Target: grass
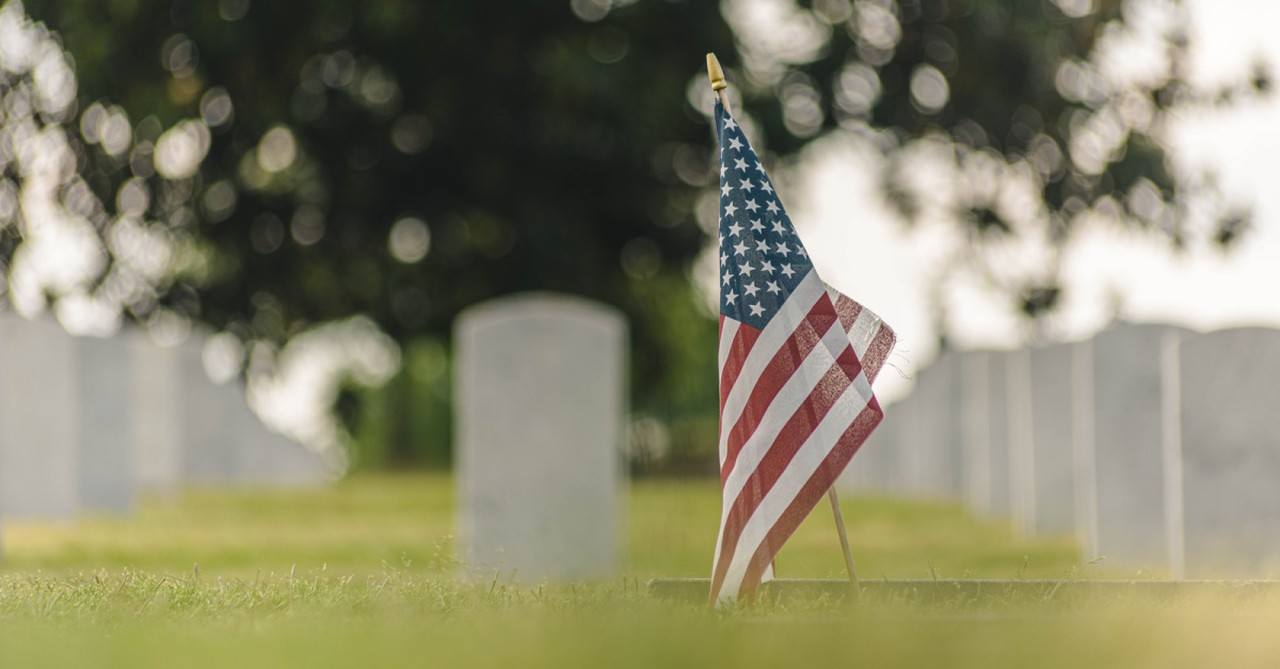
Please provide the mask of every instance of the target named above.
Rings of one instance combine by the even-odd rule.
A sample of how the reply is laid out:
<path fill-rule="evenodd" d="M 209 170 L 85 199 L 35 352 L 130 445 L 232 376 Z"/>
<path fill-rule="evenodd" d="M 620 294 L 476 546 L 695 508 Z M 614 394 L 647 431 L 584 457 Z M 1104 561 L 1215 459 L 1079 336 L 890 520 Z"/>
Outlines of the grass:
<path fill-rule="evenodd" d="M 719 511 L 715 481 L 642 481 L 632 484 L 623 575 L 605 582 L 517 587 L 502 577 L 470 583 L 455 579 L 450 480 L 441 475 L 359 476 L 326 490 L 284 493 L 194 492 L 174 501 L 149 500 L 133 519 L 92 518 L 65 525 L 15 524 L 4 527 L 5 562 L 0 572 L 0 666 L 257 667 L 443 666 L 620 667 L 690 666 L 779 667 L 834 665 L 953 667 L 1106 665 L 1139 667 L 1268 666 L 1280 653 L 1280 603 L 1269 596 L 1168 601 L 1125 597 L 1079 601 L 1004 601 L 927 606 L 889 599 L 843 608 L 824 601 L 765 603 L 751 611 L 721 612 L 648 598 L 642 586 L 649 576 L 705 576 Z M 978 521 L 951 505 L 847 499 L 843 508 L 863 576 L 916 577 L 967 575 L 1008 579 L 1128 574 L 1077 564 L 1070 540 L 1019 541 L 1002 524 Z M 840 576 L 843 568 L 828 509 L 820 507 L 779 557 L 784 576 Z"/>

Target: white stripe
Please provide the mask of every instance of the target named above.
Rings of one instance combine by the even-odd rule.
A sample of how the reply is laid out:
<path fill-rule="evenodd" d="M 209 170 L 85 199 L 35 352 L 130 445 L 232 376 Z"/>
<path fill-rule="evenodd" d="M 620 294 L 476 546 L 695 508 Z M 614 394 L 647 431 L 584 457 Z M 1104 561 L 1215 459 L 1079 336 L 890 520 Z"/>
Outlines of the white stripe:
<path fill-rule="evenodd" d="M 762 461 L 782 429 L 799 408 L 807 401 L 816 385 L 836 363 L 837 356 L 849 346 L 843 328 L 837 320 L 787 381 L 766 410 L 756 429 L 744 443 L 732 469 L 724 482 L 723 493 L 725 504 L 722 516 L 722 526 L 730 506 L 737 498 L 746 482 Z"/>
<path fill-rule="evenodd" d="M 733 318 L 725 317 L 723 323 L 720 334 L 718 353 L 718 373 L 722 375 L 725 363 L 730 352 L 734 338 L 740 326 L 740 322 Z"/>
<path fill-rule="evenodd" d="M 767 324 L 754 344 L 745 361 L 734 385 L 725 401 L 721 414 L 719 448 L 720 463 L 724 462 L 727 452 L 728 433 L 737 422 L 750 396 L 756 380 L 794 331 L 796 324 L 805 318 L 813 306 L 824 293 L 823 285 L 815 273 L 811 270 L 780 308 L 779 313 Z"/>
<path fill-rule="evenodd" d="M 864 307 L 860 312 L 852 327 L 848 333 L 848 337 L 859 360 L 863 358 L 875 337 L 880 331 L 881 319 L 868 309 Z"/>
<path fill-rule="evenodd" d="M 722 489 L 722 512 L 713 565 L 718 564 L 729 513 L 747 481 L 769 450 L 781 429 L 804 401 L 808 398 L 816 384 L 836 362 L 832 350 L 842 350 L 847 344 L 843 329 L 837 320 L 784 385 L 766 411 L 756 430 L 743 445 L 733 468 L 724 482 Z"/>
<path fill-rule="evenodd" d="M 833 446 L 864 409 L 871 395 L 871 390 L 864 374 L 859 374 L 805 442 L 743 528 L 719 594 L 720 600 L 736 598 L 748 565 L 766 536 L 830 452 Z"/>

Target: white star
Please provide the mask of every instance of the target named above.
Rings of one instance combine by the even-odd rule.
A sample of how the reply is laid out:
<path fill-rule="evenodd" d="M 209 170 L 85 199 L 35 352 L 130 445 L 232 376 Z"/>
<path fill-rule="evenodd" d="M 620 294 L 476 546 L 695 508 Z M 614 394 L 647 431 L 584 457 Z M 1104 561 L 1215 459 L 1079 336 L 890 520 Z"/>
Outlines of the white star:
<path fill-rule="evenodd" d="M 766 192 L 772 194 L 774 191 L 767 179 L 762 180 L 761 188 Z"/>
<path fill-rule="evenodd" d="M 728 255 L 724 252 L 722 251 L 720 255 L 720 265 L 722 266 L 726 263 L 728 259 Z"/>
<path fill-rule="evenodd" d="M 777 245 L 777 251 L 781 256 L 786 257 L 789 255 L 790 251 L 788 247 L 785 243 L 779 242 Z"/>
<path fill-rule="evenodd" d="M 726 304 L 731 304 L 729 305 L 735 304 L 736 298 L 737 300 L 738 295 L 731 290 L 730 292 L 725 295 Z"/>
<path fill-rule="evenodd" d="M 735 251 L 735 255 L 743 255 L 748 248 L 746 244 L 742 242 L 740 242 L 733 247 Z"/>
<path fill-rule="evenodd" d="M 744 292 L 747 296 L 755 296 L 759 289 L 752 281 L 747 283 L 743 284 Z"/>
<path fill-rule="evenodd" d="M 763 176 L 765 174 L 765 170 L 763 168 L 762 163 L 758 162 L 755 166 L 756 170 Z"/>
<path fill-rule="evenodd" d="M 724 285 L 728 285 L 732 277 L 732 275 L 730 272 L 726 271 L 722 278 Z"/>
<path fill-rule="evenodd" d="M 726 205 L 725 210 L 725 216 L 731 216 L 735 213 L 737 209 L 736 205 L 731 202 Z"/>
<path fill-rule="evenodd" d="M 741 170 L 746 170 L 748 166 L 747 162 L 744 159 L 740 158 L 735 160 L 734 168 Z"/>
<path fill-rule="evenodd" d="M 758 303 L 749 306 L 752 316 L 760 316 L 764 314 L 765 308 Z"/>
<path fill-rule="evenodd" d="M 771 273 L 774 273 L 776 270 L 773 265 L 770 261 L 767 260 L 762 263 L 761 270 Z"/>
<path fill-rule="evenodd" d="M 725 127 L 729 129 L 733 129 L 738 127 L 734 120 L 731 116 L 726 113 L 725 116 Z"/>
<path fill-rule="evenodd" d="M 776 202 L 777 201 L 769 201 L 767 207 L 768 211 L 775 214 L 781 211 Z"/>
<path fill-rule="evenodd" d="M 750 222 L 752 231 L 757 232 L 762 231 L 764 228 L 763 224 L 759 220 L 751 219 Z"/>
<path fill-rule="evenodd" d="M 789 278 L 795 273 L 790 264 L 782 264 L 781 266 L 782 270 L 783 275 Z"/>
<path fill-rule="evenodd" d="M 781 221 L 775 220 L 772 227 L 772 231 L 780 235 L 786 234 L 785 228 L 782 224 Z"/>
<path fill-rule="evenodd" d="M 721 166 L 720 175 L 721 177 L 725 176 L 727 171 L 727 167 L 726 166 L 722 164 Z"/>
<path fill-rule="evenodd" d="M 729 231 L 732 236 L 738 236 L 742 230 L 742 226 L 735 221 L 729 227 Z"/>
<path fill-rule="evenodd" d="M 769 250 L 769 245 L 766 241 L 762 240 L 757 240 L 757 251 L 767 253 Z"/>
<path fill-rule="evenodd" d="M 739 273 L 745 276 L 749 276 L 751 272 L 756 269 L 748 262 L 740 264 L 740 272 Z"/>
<path fill-rule="evenodd" d="M 730 139 L 729 149 L 741 150 L 743 146 L 741 142 L 738 138 L 735 137 Z"/>
<path fill-rule="evenodd" d="M 798 245 L 797 252 L 800 256 L 804 257 L 808 257 L 807 251 L 805 249 L 802 245 Z"/>
<path fill-rule="evenodd" d="M 759 209 L 759 206 L 754 199 L 750 199 L 752 200 L 747 200 L 746 207 L 745 207 L 748 212 L 754 212 Z"/>
<path fill-rule="evenodd" d="M 777 283 L 772 281 L 768 281 L 766 290 L 771 293 L 776 294 L 780 293 L 781 290 Z"/>
<path fill-rule="evenodd" d="M 749 180 L 743 180 L 740 186 L 741 188 L 749 193 L 755 188 L 755 184 Z"/>
<path fill-rule="evenodd" d="M 728 196 L 733 189 L 734 188 L 727 183 L 725 183 L 721 189 L 723 196 Z"/>

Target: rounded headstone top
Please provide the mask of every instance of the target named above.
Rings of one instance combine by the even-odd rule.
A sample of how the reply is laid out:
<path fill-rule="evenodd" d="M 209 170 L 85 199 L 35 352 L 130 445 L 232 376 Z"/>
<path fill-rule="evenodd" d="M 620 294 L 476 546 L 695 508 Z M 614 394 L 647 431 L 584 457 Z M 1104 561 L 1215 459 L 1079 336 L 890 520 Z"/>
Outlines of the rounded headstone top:
<path fill-rule="evenodd" d="M 459 334 L 508 325 L 513 322 L 542 320 L 571 321 L 587 326 L 624 330 L 626 320 L 621 311 L 609 305 L 579 296 L 545 291 L 533 291 L 512 294 L 488 300 L 464 309 L 455 320 L 455 332 Z"/>

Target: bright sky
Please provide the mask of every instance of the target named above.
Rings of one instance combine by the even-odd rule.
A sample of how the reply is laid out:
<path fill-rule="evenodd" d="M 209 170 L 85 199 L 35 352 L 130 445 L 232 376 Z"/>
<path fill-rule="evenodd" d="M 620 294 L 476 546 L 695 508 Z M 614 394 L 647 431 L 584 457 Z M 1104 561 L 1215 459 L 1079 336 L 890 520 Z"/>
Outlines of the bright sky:
<path fill-rule="evenodd" d="M 1181 164 L 1213 167 L 1219 174 L 1223 190 L 1235 200 L 1253 206 L 1255 226 L 1234 252 L 1198 247 L 1176 257 L 1163 239 L 1094 226 L 1073 240 L 1066 257 L 1067 292 L 1062 313 L 1053 324 L 1056 338 L 1082 340 L 1108 324 L 1114 314 L 1133 322 L 1168 322 L 1203 330 L 1245 325 L 1280 325 L 1280 200 L 1276 164 L 1280 157 L 1280 95 L 1264 102 L 1179 120 L 1173 129 L 1175 159 Z M 908 377 L 935 357 L 937 336 L 926 304 L 940 261 L 955 244 L 956 232 L 946 224 L 931 224 L 908 232 L 880 205 L 873 176 L 878 154 L 829 142 L 814 148 L 800 184 L 784 197 L 821 275 L 830 283 L 881 314 L 899 333 L 900 343 L 893 361 Z M 1195 47 L 1193 78 L 1198 82 L 1240 81 L 1261 56 L 1280 73 L 1280 43 L 1274 39 L 1274 27 L 1280 24 L 1280 4 L 1259 0 L 1188 0 Z M 953 339 L 960 348 L 1011 348 L 1024 339 L 1001 297 L 982 287 L 981 282 L 962 278 L 948 284 Z M 887 372 L 877 384 L 880 396 L 889 402 L 910 392 L 910 379 Z"/>

